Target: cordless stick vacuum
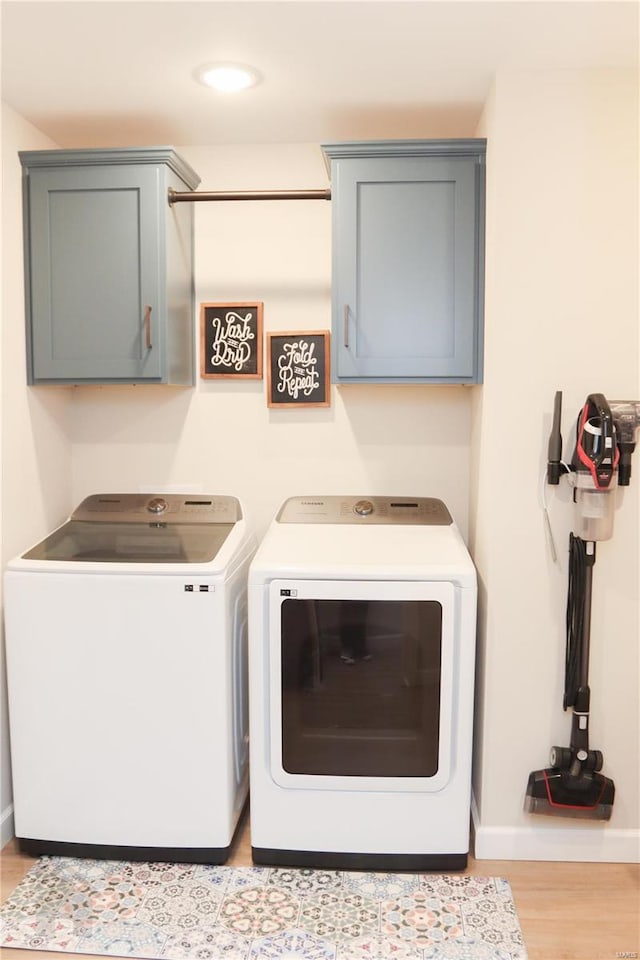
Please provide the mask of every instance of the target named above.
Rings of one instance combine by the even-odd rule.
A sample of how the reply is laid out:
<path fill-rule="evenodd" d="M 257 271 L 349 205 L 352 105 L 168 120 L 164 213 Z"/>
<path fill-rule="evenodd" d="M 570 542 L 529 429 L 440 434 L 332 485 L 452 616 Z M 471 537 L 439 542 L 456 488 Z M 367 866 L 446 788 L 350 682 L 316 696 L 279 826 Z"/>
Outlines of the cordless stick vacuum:
<path fill-rule="evenodd" d="M 551 747 L 550 767 L 530 773 L 525 796 L 525 811 L 532 813 L 596 820 L 610 820 L 615 796 L 615 783 L 600 772 L 603 766 L 603 753 L 589 748 L 590 687 L 588 682 L 592 585 L 592 575 L 596 557 L 596 542 L 609 539 L 613 536 L 614 496 L 615 485 L 628 486 L 631 478 L 631 455 L 635 447 L 635 436 L 640 423 L 640 401 L 616 401 L 609 404 L 602 394 L 590 394 L 577 418 L 576 443 L 570 466 L 562 462 L 561 410 L 562 393 L 556 392 L 553 421 L 548 448 L 547 483 L 557 485 L 563 475 L 572 475 L 577 517 L 577 535 L 570 533 L 569 554 L 569 580 L 567 601 L 564 709 L 573 708 L 570 747 Z"/>

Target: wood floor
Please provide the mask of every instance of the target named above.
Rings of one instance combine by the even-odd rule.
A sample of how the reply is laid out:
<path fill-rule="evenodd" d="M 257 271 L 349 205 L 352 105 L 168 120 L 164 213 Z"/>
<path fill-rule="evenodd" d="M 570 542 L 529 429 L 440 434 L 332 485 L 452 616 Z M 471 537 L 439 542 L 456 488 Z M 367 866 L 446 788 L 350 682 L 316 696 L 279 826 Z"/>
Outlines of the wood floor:
<path fill-rule="evenodd" d="M 530 960 L 622 960 L 626 958 L 640 958 L 640 866 L 629 864 L 598 864 L 480 861 L 470 858 L 466 874 L 502 876 L 510 882 Z M 35 861 L 20 853 L 12 840 L 0 854 L 1 884 L 1 900 L 6 899 Z M 242 866 L 251 865 L 249 821 L 244 817 L 228 864 Z M 60 960 L 60 953 L 11 949 L 0 949 L 1 960 L 27 960 L 30 954 L 33 960 Z"/>

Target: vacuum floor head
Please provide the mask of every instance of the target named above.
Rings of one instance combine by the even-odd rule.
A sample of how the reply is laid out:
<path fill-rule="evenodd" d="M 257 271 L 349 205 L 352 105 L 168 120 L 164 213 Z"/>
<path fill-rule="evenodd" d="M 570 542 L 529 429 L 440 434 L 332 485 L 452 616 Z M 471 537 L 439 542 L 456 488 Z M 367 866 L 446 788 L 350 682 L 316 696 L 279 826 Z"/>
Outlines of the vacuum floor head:
<path fill-rule="evenodd" d="M 550 768 L 530 773 L 525 798 L 525 811 L 537 814 L 595 820 L 610 820 L 615 796 L 615 786 L 613 781 L 599 773 L 582 773 L 578 776 L 573 776 L 567 771 L 554 768 Z"/>

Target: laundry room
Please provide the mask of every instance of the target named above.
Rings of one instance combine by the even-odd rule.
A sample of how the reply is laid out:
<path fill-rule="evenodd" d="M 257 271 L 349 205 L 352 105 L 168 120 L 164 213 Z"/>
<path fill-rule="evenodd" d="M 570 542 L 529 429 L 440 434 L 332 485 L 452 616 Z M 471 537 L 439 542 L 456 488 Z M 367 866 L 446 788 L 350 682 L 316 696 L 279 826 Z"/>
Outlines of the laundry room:
<path fill-rule="evenodd" d="M 27 3 L 3 3 L 3 43 L 19 50 L 4 66 L 2 117 L 2 417 L 1 542 L 3 566 L 59 526 L 83 499 L 93 494 L 220 495 L 238 497 L 258 542 L 287 498 L 324 496 L 437 498 L 445 503 L 476 566 L 478 590 L 472 800 L 475 858 L 499 861 L 636 862 L 640 845 L 638 688 L 640 635 L 640 455 L 636 454 L 629 487 L 616 489 L 614 535 L 600 546 L 594 574 L 591 637 L 592 736 L 616 785 L 615 811 L 607 824 L 532 816 L 522 807 L 528 773 L 545 766 L 550 745 L 568 742 L 569 720 L 561 705 L 569 538 L 574 512 L 569 486 L 544 484 L 555 392 L 563 391 L 563 460 L 572 457 L 577 412 L 594 392 L 613 400 L 640 399 L 637 44 L 624 42 L 638 24 L 631 4 L 549 4 L 546 23 L 535 16 L 536 3 L 186 3 L 178 16 L 172 3 L 41 3 L 28 43 L 23 36 Z M 486 141 L 482 363 L 478 382 L 329 382 L 326 404 L 274 406 L 268 404 L 267 336 L 325 333 L 332 344 L 343 333 L 333 316 L 332 200 L 193 202 L 193 384 L 28 384 L 25 333 L 22 171 L 18 151 L 145 147 L 170 143 L 199 178 L 195 192 L 335 190 L 323 143 L 448 139 Z M 195 130 L 178 103 L 150 95 L 146 111 L 114 88 L 112 111 L 105 106 L 114 57 L 94 49 L 88 38 L 103 34 L 122 46 L 120 62 L 152 21 L 163 52 L 148 66 L 179 86 L 206 59 L 243 59 L 263 73 L 262 83 L 240 97 L 267 92 L 279 53 L 290 69 L 277 75 L 282 105 L 234 118 L 232 106 L 197 88 L 203 123 Z M 262 305 L 263 376 L 228 378 L 202 375 L 202 304 Z M 298 99 L 290 91 L 313 29 L 341 36 L 334 58 L 363 50 L 362 80 L 377 92 L 373 101 L 355 74 L 325 116 L 306 88 Z M 440 98 L 408 88 L 415 66 L 398 89 L 375 87 L 375 52 L 383 56 L 385 31 L 392 31 L 407 56 L 389 52 L 390 73 L 417 53 L 402 22 L 426 29 L 417 12 L 433 6 L 454 70 L 429 39 L 422 90 L 440 89 Z M 235 7 L 252 7 L 251 39 L 207 51 L 203 18 L 219 7 L 239 30 Z M 2 787 L 0 814 L 3 846 L 14 834 L 3 652 Z M 49 37 L 60 36 L 58 100 L 32 97 L 47 76 Z M 466 8 L 467 31 L 457 28 L 453 7 Z M 29 48 L 34 72 L 17 66 Z M 186 57 L 199 33 L 197 63 Z M 118 30 L 127 10 L 130 38 Z M 512 18 L 501 22 L 499 7 L 511 7 Z M 322 6 L 314 23 L 301 13 Z"/>

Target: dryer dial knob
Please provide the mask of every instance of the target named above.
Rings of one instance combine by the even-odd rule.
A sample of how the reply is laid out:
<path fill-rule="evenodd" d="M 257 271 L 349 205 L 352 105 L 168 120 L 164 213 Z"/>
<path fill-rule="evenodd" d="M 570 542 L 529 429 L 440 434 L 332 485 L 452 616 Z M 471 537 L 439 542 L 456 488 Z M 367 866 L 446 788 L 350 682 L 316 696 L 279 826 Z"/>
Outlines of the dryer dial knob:
<path fill-rule="evenodd" d="M 162 498 L 158 497 L 150 500 L 147 505 L 147 510 L 152 513 L 156 514 L 160 514 L 166 511 L 168 505 L 166 500 Z"/>
<path fill-rule="evenodd" d="M 354 512 L 360 516 L 368 516 L 373 513 L 374 508 L 372 502 L 368 500 L 360 500 L 356 502 L 354 508 Z"/>

